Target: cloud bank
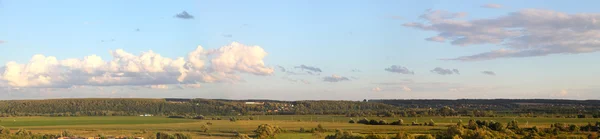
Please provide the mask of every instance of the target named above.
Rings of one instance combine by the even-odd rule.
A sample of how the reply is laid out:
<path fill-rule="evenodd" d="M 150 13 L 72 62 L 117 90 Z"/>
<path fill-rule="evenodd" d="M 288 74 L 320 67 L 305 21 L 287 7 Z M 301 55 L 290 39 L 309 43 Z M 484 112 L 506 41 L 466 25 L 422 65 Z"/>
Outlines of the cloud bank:
<path fill-rule="evenodd" d="M 552 54 L 574 54 L 595 52 L 600 50 L 600 13 L 566 13 L 549 10 L 531 9 L 527 9 L 516 12 L 510 13 L 508 15 L 492 18 L 465 20 L 456 19 L 467 15 L 464 13 L 452 13 L 445 11 L 438 10 L 430 11 L 420 16 L 427 23 L 419 23 L 415 22 L 402 24 L 405 26 L 428 31 L 433 31 L 439 34 L 425 39 L 430 41 L 443 42 L 449 41 L 453 45 L 462 46 L 491 44 L 495 44 L 505 46 L 505 48 L 477 54 L 453 58 L 443 59 L 444 60 L 475 61 L 482 60 L 488 60 L 500 58 L 512 58 L 525 57 L 544 56 Z"/>
<path fill-rule="evenodd" d="M 267 53 L 259 46 L 249 46 L 235 42 L 217 49 L 209 50 L 204 50 L 202 46 L 199 46 L 194 50 L 188 53 L 187 57 L 170 58 L 164 57 L 150 50 L 137 55 L 119 49 L 109 52 L 112 56 L 112 60 L 106 61 L 102 58 L 96 55 L 87 56 L 79 59 L 75 58 L 60 60 L 52 56 L 45 56 L 40 54 L 34 55 L 28 63 L 22 64 L 12 61 L 7 63 L 2 67 L 0 67 L 0 86 L 18 87 L 25 88 L 66 88 L 74 86 L 113 86 L 134 85 L 138 86 L 145 85 L 157 85 L 180 84 L 186 85 L 190 84 L 218 82 L 235 82 L 240 80 L 239 72 L 261 76 L 271 75 L 275 69 L 270 67 L 266 67 L 263 60 Z M 156 86 L 153 88 L 162 88 Z"/>

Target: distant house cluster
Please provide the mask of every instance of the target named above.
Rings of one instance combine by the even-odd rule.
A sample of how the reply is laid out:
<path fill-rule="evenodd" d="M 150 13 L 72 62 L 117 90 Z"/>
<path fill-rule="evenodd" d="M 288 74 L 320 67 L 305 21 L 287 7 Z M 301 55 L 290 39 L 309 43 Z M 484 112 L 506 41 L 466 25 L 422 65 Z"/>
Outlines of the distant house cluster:
<path fill-rule="evenodd" d="M 165 101 L 169 103 L 188 103 L 192 101 L 192 99 L 187 99 L 171 98 L 165 98 Z"/>

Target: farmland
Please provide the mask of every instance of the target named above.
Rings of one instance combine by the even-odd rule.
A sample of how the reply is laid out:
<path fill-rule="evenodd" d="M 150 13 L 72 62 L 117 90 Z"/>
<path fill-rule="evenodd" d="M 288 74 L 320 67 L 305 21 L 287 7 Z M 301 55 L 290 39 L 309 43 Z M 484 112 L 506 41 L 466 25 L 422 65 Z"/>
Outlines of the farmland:
<path fill-rule="evenodd" d="M 118 116 L 76 117 L 2 117 L 0 125 L 10 129 L 15 132 L 19 129 L 27 129 L 35 133 L 46 134 L 58 134 L 65 130 L 80 136 L 97 136 L 101 134 L 109 136 L 140 136 L 148 138 L 153 137 L 156 132 L 175 132 L 188 134 L 195 138 L 231 138 L 237 133 L 242 133 L 252 135 L 254 130 L 261 124 L 269 124 L 278 126 L 287 131 L 278 135 L 279 138 L 313 138 L 313 134 L 309 133 L 299 133 L 300 128 L 308 129 L 317 127 L 320 123 L 325 128 L 331 130 L 323 134 L 333 134 L 333 129 L 340 129 L 360 134 L 387 134 L 392 135 L 401 131 L 412 134 L 427 134 L 439 132 L 446 129 L 449 125 L 454 125 L 459 121 L 468 121 L 469 119 L 490 120 L 506 123 L 513 120 L 520 121 L 522 129 L 533 126 L 542 127 L 548 127 L 553 123 L 561 122 L 581 125 L 585 125 L 589 122 L 596 122 L 598 119 L 588 118 L 532 118 L 510 117 L 483 117 L 479 118 L 461 117 L 419 117 L 415 118 L 407 117 L 367 117 L 365 118 L 390 121 L 401 119 L 405 121 L 412 122 L 428 121 L 432 120 L 436 122 L 436 126 L 408 126 L 386 125 L 374 125 L 354 124 L 348 123 L 351 117 L 339 116 L 309 115 L 268 115 L 268 116 L 235 116 L 237 121 L 233 122 L 223 117 L 223 120 L 201 120 L 158 117 Z M 208 132 L 203 132 L 199 131 L 199 127 L 207 122 L 211 123 Z M 255 120 L 248 120 L 252 117 Z"/>

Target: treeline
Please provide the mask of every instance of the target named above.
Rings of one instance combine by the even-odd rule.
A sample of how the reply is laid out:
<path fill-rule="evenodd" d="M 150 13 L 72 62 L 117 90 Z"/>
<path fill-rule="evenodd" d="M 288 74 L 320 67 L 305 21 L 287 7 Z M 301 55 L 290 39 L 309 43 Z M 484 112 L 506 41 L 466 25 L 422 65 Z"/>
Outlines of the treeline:
<path fill-rule="evenodd" d="M 231 100 L 209 99 L 115 99 L 95 98 L 93 99 L 59 99 L 37 100 L 8 100 L 0 101 L 0 117 L 5 116 L 135 116 L 149 114 L 156 116 L 171 116 L 175 115 L 188 116 L 204 115 L 208 116 L 231 115 L 345 115 L 349 117 L 366 117 L 370 116 L 393 117 L 451 116 L 488 117 L 502 116 L 508 113 L 525 117 L 534 117 L 539 116 L 552 117 L 556 114 L 563 114 L 567 118 L 600 118 L 600 104 L 595 101 L 555 100 L 380 100 L 360 101 L 287 101 L 265 100 Z M 247 104 L 245 102 L 257 102 Z"/>
<path fill-rule="evenodd" d="M 600 100 L 574 100 L 552 99 L 462 99 L 454 100 L 432 99 L 419 99 L 421 100 L 414 99 L 410 100 L 398 99 L 376 99 L 368 101 L 392 105 L 403 108 L 421 109 L 424 108 L 439 108 L 447 106 L 457 110 L 461 114 L 469 114 L 472 110 L 489 111 L 493 111 L 499 114 L 532 114 L 536 115 L 545 114 L 568 114 L 572 115 L 583 114 L 593 115 L 600 118 Z"/>
<path fill-rule="evenodd" d="M 380 103 L 369 103 L 350 101 L 301 101 L 287 102 L 273 101 L 258 105 L 249 105 L 241 101 L 201 99 L 106 99 L 97 98 L 93 99 L 59 99 L 37 100 L 8 100 L 0 101 L 0 116 L 134 116 L 146 114 L 150 114 L 157 116 L 186 115 L 186 116 L 195 115 L 289 115 L 323 114 L 336 115 L 341 115 L 345 114 L 349 111 L 358 111 L 374 114 L 390 110 L 399 111 L 400 109 L 394 106 Z"/>

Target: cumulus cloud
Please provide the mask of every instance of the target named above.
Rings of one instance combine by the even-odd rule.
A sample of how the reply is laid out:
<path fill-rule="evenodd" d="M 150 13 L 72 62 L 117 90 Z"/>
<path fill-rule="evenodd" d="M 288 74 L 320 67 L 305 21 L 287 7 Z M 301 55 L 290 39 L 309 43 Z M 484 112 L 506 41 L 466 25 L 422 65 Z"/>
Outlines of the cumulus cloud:
<path fill-rule="evenodd" d="M 176 18 L 185 19 L 194 19 L 194 16 L 191 15 L 185 11 L 184 11 L 180 13 L 175 15 Z"/>
<path fill-rule="evenodd" d="M 486 8 L 491 8 L 496 9 L 504 7 L 503 6 L 499 4 L 495 4 L 491 3 L 493 4 L 486 4 L 481 6 L 481 7 Z"/>
<path fill-rule="evenodd" d="M 382 89 L 378 87 L 376 87 L 371 90 L 374 92 L 378 92 L 382 91 Z"/>
<path fill-rule="evenodd" d="M 76 86 L 107 86 L 132 85 L 194 84 L 201 82 L 207 83 L 214 82 L 233 82 L 241 80 L 238 73 L 247 73 L 261 76 L 266 75 L 272 75 L 273 69 L 264 65 L 263 59 L 267 54 L 260 46 L 249 46 L 234 42 L 218 49 L 209 50 L 205 50 L 200 46 L 188 54 L 187 57 L 170 58 L 164 57 L 150 50 L 137 55 L 118 49 L 110 52 L 112 59 L 108 61 L 96 55 L 92 55 L 77 59 L 75 58 L 60 60 L 52 56 L 34 55 L 28 63 L 22 64 L 12 61 L 5 64 L 0 70 L 0 85 L 4 82 L 7 86 L 14 87 L 33 87 L 66 88 Z"/>
<path fill-rule="evenodd" d="M 315 67 L 311 66 L 301 65 L 300 66 L 296 66 L 295 68 L 299 68 L 303 70 L 306 70 L 314 72 L 322 72 L 320 68 Z"/>
<path fill-rule="evenodd" d="M 391 67 L 387 68 L 385 68 L 385 71 L 398 73 L 405 74 L 414 74 L 414 72 L 409 70 L 405 67 L 404 67 L 397 65 L 392 65 Z"/>
<path fill-rule="evenodd" d="M 482 71 L 481 73 L 488 75 L 494 76 L 497 74 L 495 72 L 491 71 Z"/>
<path fill-rule="evenodd" d="M 448 41 L 453 45 L 462 46 L 485 44 L 495 44 L 507 47 L 500 49 L 482 53 L 454 58 L 443 59 L 446 60 L 472 61 L 483 60 L 489 60 L 499 58 L 514 58 L 523 57 L 544 56 L 552 54 L 572 54 L 596 52 L 600 50 L 600 40 L 598 39 L 600 35 L 600 13 L 566 13 L 548 10 L 532 9 L 526 9 L 503 16 L 492 18 L 465 20 L 456 19 L 467 15 L 463 13 L 454 13 L 437 10 L 428 12 L 420 17 L 426 21 L 426 23 L 405 23 L 404 26 L 429 31 L 433 31 L 439 33 L 427 40 L 436 41 L 440 40 L 435 38 L 443 38 Z"/>
<path fill-rule="evenodd" d="M 323 81 L 330 82 L 336 82 L 345 81 L 349 81 L 349 78 L 340 76 L 334 74 L 334 75 L 326 77 L 323 78 Z"/>
<path fill-rule="evenodd" d="M 432 68 L 431 72 L 436 73 L 442 75 L 460 74 L 458 69 L 446 69 L 439 67 L 437 67 L 433 69 Z"/>

